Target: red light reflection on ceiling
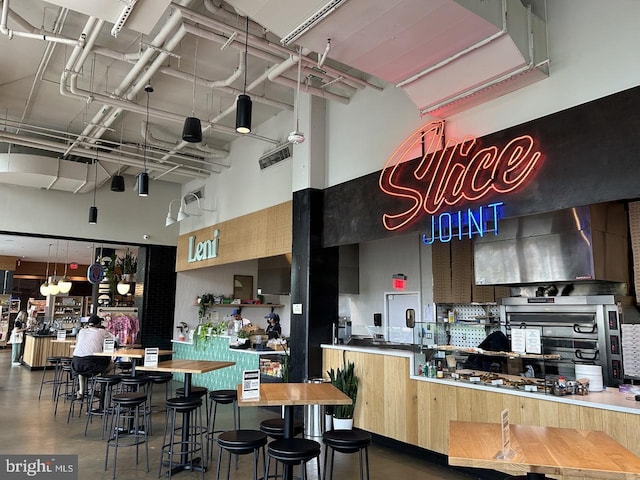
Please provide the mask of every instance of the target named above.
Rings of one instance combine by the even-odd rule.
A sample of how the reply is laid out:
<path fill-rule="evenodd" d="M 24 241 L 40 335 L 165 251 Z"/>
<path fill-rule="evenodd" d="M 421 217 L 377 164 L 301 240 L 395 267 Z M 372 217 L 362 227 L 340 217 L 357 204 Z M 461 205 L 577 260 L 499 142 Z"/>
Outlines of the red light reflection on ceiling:
<path fill-rule="evenodd" d="M 422 213 L 433 215 L 448 206 L 452 206 L 462 201 L 476 201 L 492 193 L 507 194 L 524 185 L 534 174 L 541 155 L 532 136 L 524 135 L 512 139 L 505 146 L 490 146 L 482 147 L 475 137 L 470 136 L 461 141 L 450 139 L 444 144 L 444 121 L 433 121 L 418 129 L 405 140 L 388 159 L 379 177 L 379 187 L 385 194 L 405 200 L 410 206 L 399 213 L 384 213 L 382 219 L 386 230 L 397 230 L 417 219 Z M 406 162 L 415 158 L 417 148 L 424 152 L 415 166 Z M 411 181 L 412 186 L 403 183 L 409 175 L 419 182 Z"/>

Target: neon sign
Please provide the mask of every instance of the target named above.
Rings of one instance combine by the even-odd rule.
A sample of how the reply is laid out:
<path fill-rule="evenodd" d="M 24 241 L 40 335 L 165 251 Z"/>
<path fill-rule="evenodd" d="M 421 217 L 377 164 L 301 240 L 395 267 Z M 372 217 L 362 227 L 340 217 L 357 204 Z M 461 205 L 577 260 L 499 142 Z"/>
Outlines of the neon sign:
<path fill-rule="evenodd" d="M 208 239 L 202 242 L 195 243 L 195 236 L 190 236 L 189 238 L 187 263 L 190 263 L 209 259 L 216 258 L 218 254 L 219 242 L 219 230 L 215 229 L 213 233 L 213 239 Z"/>
<path fill-rule="evenodd" d="M 464 238 L 471 238 L 475 236 L 483 237 L 486 233 L 491 232 L 498 236 L 499 229 L 498 225 L 501 214 L 501 208 L 504 202 L 496 202 L 478 208 L 474 210 L 470 208 L 465 211 L 461 210 L 453 213 L 445 212 L 437 216 L 431 216 L 431 237 L 427 234 L 422 234 L 421 239 L 425 245 L 429 245 L 433 243 L 437 240 L 441 242 L 446 243 L 455 238 L 460 240 Z"/>
<path fill-rule="evenodd" d="M 535 174 L 536 167 L 542 155 L 537 149 L 534 139 L 529 135 L 518 136 L 502 147 L 494 146 L 481 146 L 475 137 L 467 137 L 461 142 L 451 138 L 444 143 L 444 121 L 433 121 L 411 134 L 388 159 L 379 177 L 379 187 L 385 194 L 408 202 L 409 206 L 398 213 L 383 213 L 382 222 L 386 229 L 391 231 L 399 229 L 414 221 L 422 214 L 436 214 L 444 208 L 453 206 L 462 201 L 476 201 L 493 193 L 504 194 L 512 192 L 521 186 Z M 415 152 L 419 148 L 423 151 L 418 162 L 406 163 L 416 157 Z"/>

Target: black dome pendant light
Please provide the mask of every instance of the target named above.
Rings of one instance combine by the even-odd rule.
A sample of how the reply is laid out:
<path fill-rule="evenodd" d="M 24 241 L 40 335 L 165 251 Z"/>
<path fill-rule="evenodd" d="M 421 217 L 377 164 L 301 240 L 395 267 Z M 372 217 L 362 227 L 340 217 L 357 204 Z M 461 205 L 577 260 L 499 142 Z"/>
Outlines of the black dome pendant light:
<path fill-rule="evenodd" d="M 249 19 L 247 16 L 246 21 L 245 52 L 244 65 L 244 83 L 243 94 L 239 95 L 237 99 L 236 110 L 236 132 L 243 134 L 251 133 L 252 102 L 250 96 L 246 95 L 247 75 L 247 61 L 248 41 Z"/>
<path fill-rule="evenodd" d="M 202 142 L 202 131 L 200 119 L 195 116 L 195 103 L 196 81 L 197 54 L 198 46 L 198 40 L 196 37 L 194 60 L 194 76 L 193 89 L 192 112 L 192 116 L 186 117 L 183 128 L 182 137 L 183 141 L 191 143 L 198 143 Z"/>

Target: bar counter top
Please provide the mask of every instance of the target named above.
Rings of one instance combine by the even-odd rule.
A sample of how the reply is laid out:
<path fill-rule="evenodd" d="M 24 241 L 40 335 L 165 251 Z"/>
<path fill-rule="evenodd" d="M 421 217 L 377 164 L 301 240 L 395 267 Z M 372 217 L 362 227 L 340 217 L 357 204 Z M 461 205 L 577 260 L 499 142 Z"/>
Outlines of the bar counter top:
<path fill-rule="evenodd" d="M 581 396 L 575 395 L 556 396 L 551 394 L 539 392 L 527 392 L 510 387 L 491 385 L 447 378 L 442 379 L 426 377 L 412 374 L 415 370 L 413 353 L 409 351 L 389 349 L 376 347 L 367 347 L 344 345 L 322 345 L 322 349 L 359 352 L 364 353 L 397 357 L 409 358 L 409 369 L 407 373 L 408 379 L 423 382 L 430 382 L 455 386 L 457 387 L 473 389 L 537 399 L 541 400 L 602 409 L 635 414 L 640 414 L 640 402 L 635 400 L 635 395 L 631 393 L 622 393 L 615 387 L 608 387 L 603 391 L 596 392 L 590 391 L 588 395 Z"/>

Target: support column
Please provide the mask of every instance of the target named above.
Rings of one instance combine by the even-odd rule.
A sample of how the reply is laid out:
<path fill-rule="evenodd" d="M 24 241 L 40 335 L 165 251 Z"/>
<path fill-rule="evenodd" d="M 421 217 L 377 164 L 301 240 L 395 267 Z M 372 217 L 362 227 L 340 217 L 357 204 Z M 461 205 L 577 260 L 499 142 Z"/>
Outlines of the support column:
<path fill-rule="evenodd" d="M 331 343 L 332 327 L 338 316 L 338 247 L 322 248 L 323 190 L 306 189 L 293 193 L 293 228 L 291 306 L 301 305 L 302 313 L 291 315 L 291 360 L 290 381 L 299 382 L 307 378 L 323 376 L 321 343 Z"/>

